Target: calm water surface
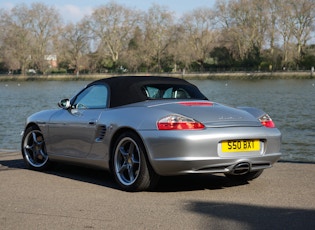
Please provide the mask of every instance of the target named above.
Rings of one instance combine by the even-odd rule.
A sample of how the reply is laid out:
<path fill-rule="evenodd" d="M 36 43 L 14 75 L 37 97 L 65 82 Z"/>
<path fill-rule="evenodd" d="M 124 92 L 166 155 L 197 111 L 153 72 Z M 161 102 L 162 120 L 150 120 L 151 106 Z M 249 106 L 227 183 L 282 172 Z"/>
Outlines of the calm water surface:
<path fill-rule="evenodd" d="M 296 161 L 315 162 L 315 150 L 314 146 L 315 138 L 315 121 L 314 117 L 315 101 L 315 80 L 231 80 L 225 81 L 203 80 L 194 80 L 189 82 L 191 82 L 198 86 L 201 90 L 210 100 L 234 106 L 251 106 L 260 108 L 269 113 L 282 133 L 283 137 L 282 153 L 283 152 L 282 160 Z M 72 82 L 54 81 L 43 81 L 41 82 L 0 82 L 0 149 L 5 149 L 16 150 L 20 149 L 21 132 L 24 126 L 25 118 L 33 113 L 44 109 L 57 108 L 57 102 L 63 98 L 69 98 L 77 92 L 89 82 L 85 81 L 76 81 Z"/>

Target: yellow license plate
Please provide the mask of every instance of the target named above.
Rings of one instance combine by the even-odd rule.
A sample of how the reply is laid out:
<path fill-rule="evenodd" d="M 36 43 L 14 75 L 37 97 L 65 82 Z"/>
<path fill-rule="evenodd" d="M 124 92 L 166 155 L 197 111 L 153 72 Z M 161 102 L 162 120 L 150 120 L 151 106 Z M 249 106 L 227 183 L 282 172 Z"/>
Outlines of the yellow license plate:
<path fill-rule="evenodd" d="M 228 141 L 223 141 L 221 145 L 222 147 L 222 152 L 243 152 L 256 151 L 260 151 L 260 141 L 258 140 L 232 140 Z"/>

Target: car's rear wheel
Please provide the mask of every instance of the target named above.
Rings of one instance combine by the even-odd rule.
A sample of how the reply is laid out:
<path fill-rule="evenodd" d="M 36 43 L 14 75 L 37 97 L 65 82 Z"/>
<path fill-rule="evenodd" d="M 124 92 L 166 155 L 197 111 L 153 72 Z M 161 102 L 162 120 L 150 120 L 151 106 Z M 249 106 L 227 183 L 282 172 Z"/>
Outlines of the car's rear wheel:
<path fill-rule="evenodd" d="M 46 147 L 43 134 L 42 133 L 38 128 L 34 127 L 29 127 L 24 133 L 22 140 L 22 147 L 21 151 L 22 151 L 23 158 L 27 167 L 31 169 L 40 170 L 41 170 L 45 169 L 48 165 L 49 160 L 47 154 Z"/>
<path fill-rule="evenodd" d="M 258 170 L 256 171 L 252 171 L 245 174 L 240 175 L 230 174 L 225 174 L 226 177 L 233 180 L 240 181 L 249 181 L 257 178 L 262 174 L 263 170 Z"/>
<path fill-rule="evenodd" d="M 112 169 L 115 179 L 122 189 L 128 191 L 138 191 L 147 190 L 153 188 L 156 184 L 158 180 L 158 177 L 151 167 L 146 157 L 146 153 L 145 149 L 141 140 L 135 133 L 129 131 L 119 136 L 116 142 L 115 146 L 113 150 L 113 154 L 111 162 L 112 164 Z"/>

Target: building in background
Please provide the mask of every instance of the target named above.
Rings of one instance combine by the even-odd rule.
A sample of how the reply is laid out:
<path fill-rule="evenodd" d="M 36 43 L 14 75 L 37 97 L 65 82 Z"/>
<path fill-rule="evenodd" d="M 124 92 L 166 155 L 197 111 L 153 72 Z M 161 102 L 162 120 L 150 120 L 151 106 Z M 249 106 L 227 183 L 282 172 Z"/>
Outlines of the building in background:
<path fill-rule="evenodd" d="M 49 68 L 56 68 L 58 67 L 57 60 L 57 55 L 45 55 L 44 58 L 49 64 Z"/>

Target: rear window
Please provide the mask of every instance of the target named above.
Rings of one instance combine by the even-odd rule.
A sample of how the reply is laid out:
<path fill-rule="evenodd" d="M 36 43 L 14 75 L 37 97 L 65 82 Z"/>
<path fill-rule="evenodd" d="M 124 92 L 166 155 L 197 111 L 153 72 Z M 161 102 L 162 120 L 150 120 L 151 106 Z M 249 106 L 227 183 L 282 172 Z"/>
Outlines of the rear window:
<path fill-rule="evenodd" d="M 190 87 L 185 85 L 181 86 L 181 85 L 176 86 L 172 85 L 148 85 L 143 87 L 143 91 L 148 99 L 189 99 L 196 98 L 195 95 L 193 88 Z"/>

